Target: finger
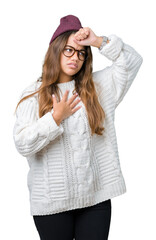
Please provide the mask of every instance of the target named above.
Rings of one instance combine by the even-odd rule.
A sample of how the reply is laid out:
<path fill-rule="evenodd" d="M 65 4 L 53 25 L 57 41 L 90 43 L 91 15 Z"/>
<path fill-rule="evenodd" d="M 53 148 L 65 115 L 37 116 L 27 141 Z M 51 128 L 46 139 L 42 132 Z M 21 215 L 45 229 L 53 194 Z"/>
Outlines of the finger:
<path fill-rule="evenodd" d="M 74 108 L 70 111 L 72 111 L 72 114 L 76 112 L 76 111 L 82 107 L 83 106 L 79 106 L 75 108 Z"/>
<path fill-rule="evenodd" d="M 89 32 L 87 31 L 85 31 L 86 38 L 87 37 L 89 36 Z"/>
<path fill-rule="evenodd" d="M 69 105 L 75 100 L 78 95 L 78 93 L 75 94 L 69 98 L 67 102 Z"/>
<path fill-rule="evenodd" d="M 89 35 L 89 28 L 87 27 L 83 28 L 80 28 L 78 32 L 76 32 L 74 36 L 76 37 L 82 34 L 83 37 L 85 35 L 83 34 L 88 35 Z"/>
<path fill-rule="evenodd" d="M 62 98 L 62 101 L 66 101 L 69 93 L 69 90 L 66 90 Z"/>
<path fill-rule="evenodd" d="M 57 100 L 54 94 L 52 94 L 53 105 L 55 105 L 57 102 Z"/>
<path fill-rule="evenodd" d="M 70 104 L 71 109 L 72 108 L 74 108 L 81 100 L 81 98 L 76 99 L 73 103 Z"/>
<path fill-rule="evenodd" d="M 89 33 L 88 29 L 84 29 L 85 34 L 88 35 Z"/>
<path fill-rule="evenodd" d="M 75 36 L 77 36 L 81 33 L 83 29 L 81 27 L 75 34 Z"/>
<path fill-rule="evenodd" d="M 74 42 L 78 44 L 80 43 L 80 40 L 73 39 Z"/>
<path fill-rule="evenodd" d="M 75 42 L 77 41 L 79 45 L 79 43 L 80 41 L 85 40 L 88 36 L 84 33 L 85 34 L 81 34 L 76 37 L 75 38 L 76 41 Z"/>
<path fill-rule="evenodd" d="M 88 36 L 89 34 L 89 30 L 91 30 L 87 27 L 85 28 L 84 29 L 85 32 Z"/>
<path fill-rule="evenodd" d="M 84 38 L 83 39 L 87 38 L 87 36 L 85 32 L 84 32 L 80 35 Z"/>
<path fill-rule="evenodd" d="M 78 41 L 81 40 L 82 36 L 81 38 L 80 34 L 76 36 L 75 35 L 75 39 Z"/>
<path fill-rule="evenodd" d="M 81 36 L 84 38 L 88 37 L 87 36 L 85 29 L 81 29 L 80 33 L 80 37 Z"/>

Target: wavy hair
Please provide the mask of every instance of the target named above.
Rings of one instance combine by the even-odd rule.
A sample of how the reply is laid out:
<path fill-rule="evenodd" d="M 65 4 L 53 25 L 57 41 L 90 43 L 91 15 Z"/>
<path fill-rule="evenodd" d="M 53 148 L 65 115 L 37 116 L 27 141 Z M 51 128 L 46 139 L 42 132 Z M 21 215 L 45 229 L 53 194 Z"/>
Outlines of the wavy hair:
<path fill-rule="evenodd" d="M 37 80 L 42 82 L 40 86 L 37 91 L 22 98 L 18 103 L 16 107 L 15 112 L 17 109 L 19 104 L 23 101 L 37 93 L 38 93 L 39 113 L 40 118 L 52 109 L 53 105 L 52 94 L 55 94 L 56 98 L 60 101 L 59 87 L 57 86 L 60 70 L 60 57 L 61 53 L 67 42 L 70 35 L 76 32 L 75 30 L 71 30 L 62 34 L 55 39 L 49 46 L 45 56 L 44 62 L 42 68 L 42 72 L 41 77 Z M 103 135 L 102 131 L 106 129 L 103 126 L 103 122 L 105 118 L 105 113 L 98 100 L 97 94 L 95 88 L 92 76 L 92 54 L 90 46 L 85 46 L 86 52 L 87 50 L 88 58 L 84 62 L 79 72 L 72 76 L 73 79 L 75 79 L 75 90 L 79 95 L 81 99 L 85 106 L 92 135 L 95 133 L 99 135 Z"/>

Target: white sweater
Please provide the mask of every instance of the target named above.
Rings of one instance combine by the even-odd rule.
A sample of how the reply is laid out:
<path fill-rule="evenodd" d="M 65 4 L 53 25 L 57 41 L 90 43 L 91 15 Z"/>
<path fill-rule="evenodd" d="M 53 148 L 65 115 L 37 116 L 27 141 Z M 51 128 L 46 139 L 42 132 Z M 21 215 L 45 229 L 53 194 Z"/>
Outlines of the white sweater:
<path fill-rule="evenodd" d="M 122 194 L 126 192 L 126 188 L 120 164 L 114 123 L 115 109 L 122 100 L 132 83 L 144 59 L 130 46 L 122 41 L 122 39 L 113 34 L 109 36 L 110 42 L 98 51 L 104 56 L 112 61 L 112 65 L 93 73 L 93 78 L 99 101 L 105 112 L 106 116 L 104 124 L 105 130 L 102 136 L 95 134 L 92 137 L 85 107 L 82 101 L 78 104 L 83 106 L 69 117 L 63 120 L 59 126 L 55 122 L 52 115 L 53 109 L 40 118 L 38 114 L 38 107 L 37 94 L 22 102 L 19 106 L 16 113 L 16 119 L 13 131 L 13 138 L 18 152 L 23 156 L 27 158 L 30 169 L 27 178 L 27 182 L 30 195 L 30 211 L 31 215 L 44 215 L 57 213 L 73 209 L 82 208 L 93 205 Z M 66 88 L 70 90 L 68 98 L 72 97 L 72 91 L 74 88 L 75 80 L 65 83 L 58 84 L 64 95 Z M 29 94 L 40 86 L 41 82 L 35 81 L 22 92 L 20 98 Z"/>

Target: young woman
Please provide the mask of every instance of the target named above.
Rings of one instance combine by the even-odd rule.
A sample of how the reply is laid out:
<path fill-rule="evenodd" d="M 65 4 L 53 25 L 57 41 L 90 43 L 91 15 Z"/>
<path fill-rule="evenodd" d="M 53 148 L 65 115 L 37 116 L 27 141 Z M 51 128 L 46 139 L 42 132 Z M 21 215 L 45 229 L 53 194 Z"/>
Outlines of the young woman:
<path fill-rule="evenodd" d="M 30 169 L 28 174 L 27 181 L 30 194 L 30 207 L 34 222 L 39 234 L 41 240 L 47 240 L 54 239 L 67 240 L 104 240 L 108 239 L 111 217 L 111 198 L 118 196 L 126 192 L 125 182 L 122 173 L 118 153 L 117 143 L 114 122 L 115 110 L 127 92 L 133 81 L 143 61 L 142 57 L 130 46 L 122 41 L 122 39 L 113 34 L 108 37 L 104 36 L 98 36 L 88 27 L 82 27 L 80 20 L 75 15 L 68 15 L 60 19 L 60 24 L 52 36 L 45 58 L 41 77 L 23 90 L 18 104 L 16 108 L 16 121 L 14 127 L 13 134 L 14 142 L 19 153 L 23 156 L 27 158 Z M 112 61 L 112 65 L 96 72 L 92 72 L 92 57 L 91 46 L 96 47 L 102 55 Z"/>

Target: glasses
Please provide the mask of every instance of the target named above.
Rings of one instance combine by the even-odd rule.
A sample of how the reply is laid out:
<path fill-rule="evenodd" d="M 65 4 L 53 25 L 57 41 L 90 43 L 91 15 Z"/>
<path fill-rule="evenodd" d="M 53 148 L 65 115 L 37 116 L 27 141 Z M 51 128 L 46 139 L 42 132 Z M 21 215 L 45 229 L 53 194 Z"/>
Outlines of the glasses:
<path fill-rule="evenodd" d="M 74 55 L 76 50 L 78 52 L 78 56 L 79 60 L 84 61 L 88 58 L 88 55 L 86 50 L 77 50 L 73 47 L 69 45 L 66 45 L 63 50 L 63 54 L 67 57 L 70 57 Z"/>

